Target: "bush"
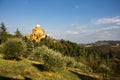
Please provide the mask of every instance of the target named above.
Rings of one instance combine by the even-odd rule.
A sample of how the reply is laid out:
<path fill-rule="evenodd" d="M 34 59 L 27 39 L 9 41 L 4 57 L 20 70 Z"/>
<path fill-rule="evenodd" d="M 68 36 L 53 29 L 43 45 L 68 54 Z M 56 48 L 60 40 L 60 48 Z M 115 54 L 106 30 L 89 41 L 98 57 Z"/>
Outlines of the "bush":
<path fill-rule="evenodd" d="M 3 51 L 5 60 L 6 59 L 17 59 L 23 54 L 26 49 L 26 45 L 24 41 L 22 39 L 18 38 L 11 38 L 7 40 L 3 45 L 4 50 Z"/>
<path fill-rule="evenodd" d="M 34 52 L 30 54 L 28 58 L 29 59 L 31 60 L 44 62 L 43 59 L 43 57 L 45 53 L 44 49 L 43 51 L 41 47 L 37 47 L 32 51 Z"/>
<path fill-rule="evenodd" d="M 34 53 L 29 57 L 32 59 L 37 59 L 39 62 L 40 60 L 43 61 L 45 69 L 49 71 L 58 71 L 64 69 L 65 65 L 65 63 L 61 54 L 60 53 L 48 48 L 49 47 L 44 46 L 40 47 L 37 47 L 34 51 Z"/>
<path fill-rule="evenodd" d="M 97 70 L 99 73 L 102 73 L 103 79 L 104 80 L 110 80 L 108 76 L 109 75 L 111 70 L 110 69 L 107 65 L 103 64 L 101 64 Z"/>
<path fill-rule="evenodd" d="M 0 53 L 2 53 L 3 49 L 2 45 L 0 45 Z"/>
<path fill-rule="evenodd" d="M 101 73 L 106 73 L 110 72 L 110 68 L 105 65 L 106 64 L 101 64 L 98 69 L 97 71 Z"/>
<path fill-rule="evenodd" d="M 75 67 L 75 68 L 79 68 L 81 70 L 85 72 L 93 72 L 92 68 L 88 67 L 88 66 L 83 64 L 83 63 L 80 62 L 76 62 Z"/>
<path fill-rule="evenodd" d="M 66 67 L 74 67 L 76 62 L 74 58 L 67 56 L 66 57 L 65 55 L 64 60 L 66 64 Z"/>

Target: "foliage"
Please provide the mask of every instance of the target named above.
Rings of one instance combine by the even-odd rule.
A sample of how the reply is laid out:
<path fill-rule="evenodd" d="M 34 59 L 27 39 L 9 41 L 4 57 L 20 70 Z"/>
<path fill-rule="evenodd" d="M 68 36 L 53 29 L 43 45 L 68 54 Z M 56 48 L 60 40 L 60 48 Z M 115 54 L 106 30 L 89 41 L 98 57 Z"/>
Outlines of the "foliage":
<path fill-rule="evenodd" d="M 112 61 L 111 65 L 110 69 L 111 67 L 111 72 L 113 72 L 115 74 L 120 74 L 120 62 L 117 60 L 113 61 Z"/>
<path fill-rule="evenodd" d="M 36 61 L 42 61 L 43 63 L 43 56 L 45 53 L 44 49 L 43 51 L 41 47 L 37 47 L 33 50 L 33 54 L 32 52 L 28 57 L 28 59 Z"/>
<path fill-rule="evenodd" d="M 110 68 L 105 65 L 106 64 L 101 64 L 99 67 L 98 71 L 102 73 L 105 73 L 110 72 Z"/>
<path fill-rule="evenodd" d="M 64 60 L 66 64 L 66 67 L 74 67 L 76 62 L 74 58 L 72 58 L 74 57 L 64 56 Z"/>
<path fill-rule="evenodd" d="M 15 33 L 15 36 L 18 38 L 22 38 L 22 35 L 18 28 L 17 29 Z"/>
<path fill-rule="evenodd" d="M 80 62 L 76 62 L 75 67 L 76 68 L 77 68 L 83 71 L 84 72 L 93 72 L 92 68 Z"/>
<path fill-rule="evenodd" d="M 109 46 L 109 45 L 96 46 L 86 47 L 87 46 L 77 44 L 70 41 L 60 40 L 56 40 L 49 37 L 46 38 L 42 40 L 41 39 L 40 46 L 42 45 L 46 45 L 47 47 L 56 51 L 59 51 L 63 56 L 67 56 L 74 57 L 74 58 L 77 62 L 81 62 L 86 65 L 90 67 L 91 67 L 94 72 L 97 72 L 98 68 L 99 68 L 100 64 L 106 64 L 107 66 L 111 66 L 110 67 L 115 74 L 116 71 L 118 75 L 120 72 L 116 69 L 119 69 L 119 64 L 117 63 L 120 63 L 120 49 L 119 45 L 118 47 Z M 105 63 L 110 63 L 108 64 Z"/>
<path fill-rule="evenodd" d="M 66 56 L 61 58 L 64 58 L 64 63 L 68 67 L 76 67 L 80 69 L 87 70 L 93 70 L 95 72 L 101 71 L 102 68 L 100 67 L 103 63 L 105 66 L 109 66 L 110 70 L 111 70 L 111 74 L 120 74 L 120 70 L 119 72 L 120 66 L 120 50 L 120 46 L 112 46 L 115 45 L 120 41 L 113 43 L 114 42 L 109 42 L 112 44 L 108 45 L 100 45 L 98 46 L 93 44 L 91 47 L 87 47 L 84 45 L 80 45 L 76 43 L 70 41 L 60 40 L 53 39 L 47 36 L 43 39 L 39 42 L 41 43 L 37 43 L 33 41 L 24 39 L 27 45 L 27 49 L 24 55 L 26 57 L 30 56 L 29 57 L 29 58 L 35 60 L 40 61 L 42 60 L 43 62 L 47 61 L 45 57 L 49 58 L 49 60 L 51 60 L 55 57 L 53 56 L 51 57 L 52 54 L 50 53 L 54 53 L 53 55 L 60 52 L 60 55 L 64 56 Z M 16 36 L 12 34 L 8 34 L 6 26 L 5 26 L 3 22 L 0 26 L 0 44 L 4 44 L 3 43 L 9 38 L 19 37 L 21 34 L 19 30 L 17 29 L 15 33 L 16 35 Z M 3 45 L 1 45 L 0 48 L 0 52 L 3 52 L 4 48 L 3 49 Z M 42 45 L 44 45 L 48 47 L 49 48 L 41 48 L 44 47 Z M 46 56 L 46 53 L 50 55 L 51 56 Z M 66 62 L 65 60 L 69 60 L 67 61 Z M 45 55 L 44 57 L 42 56 Z M 81 64 L 83 63 L 84 65 Z M 52 52 L 51 50 L 52 48 Z M 11 53 L 13 53 L 12 51 Z M 66 57 L 67 56 L 67 59 Z M 49 64 L 50 66 L 50 63 Z"/>
<path fill-rule="evenodd" d="M 101 73 L 102 73 L 103 77 L 104 80 L 108 80 L 108 75 L 109 75 L 111 70 L 110 69 L 109 67 L 104 64 L 101 64 L 98 69 L 98 72 Z"/>
<path fill-rule="evenodd" d="M 39 61 L 43 61 L 45 69 L 51 71 L 58 71 L 64 69 L 65 65 L 65 63 L 61 54 L 60 53 L 48 48 L 49 47 L 43 46 L 39 47 L 37 47 L 34 51 L 34 53 L 30 56 L 32 60 L 33 57 L 33 59 L 37 59 Z"/>
<path fill-rule="evenodd" d="M 0 52 L 1 54 L 3 50 L 3 46 L 1 45 L 0 45 Z"/>
<path fill-rule="evenodd" d="M 63 70 L 62 69 L 64 68 L 64 60 L 63 60 L 61 55 L 60 54 L 55 52 L 51 50 L 51 51 L 47 53 L 49 54 L 46 54 L 42 57 L 44 57 L 43 61 L 44 59 L 44 62 L 46 69 L 53 71 Z"/>
<path fill-rule="evenodd" d="M 7 34 L 7 29 L 4 23 L 2 21 L 0 28 L 0 44 L 6 41 L 7 40 L 7 36 L 8 32 Z"/>
<path fill-rule="evenodd" d="M 47 48 L 49 47 L 44 46 L 40 47 L 35 48 L 35 49 L 33 53 L 33 54 L 30 55 L 29 58 L 30 59 L 38 61 L 42 61 L 43 62 L 46 69 L 52 71 L 57 71 L 62 69 L 66 67 L 73 67 L 78 68 L 86 72 L 92 72 L 92 69 L 89 67 L 81 63 L 76 61 L 73 57 L 65 56 L 63 57 L 59 52 L 53 51 L 54 50 Z"/>
<path fill-rule="evenodd" d="M 34 44 L 32 40 L 28 40 L 24 41 L 26 42 L 26 52 L 22 55 L 27 58 L 27 57 L 33 53 L 34 48 Z"/>
<path fill-rule="evenodd" d="M 70 41 L 61 40 L 57 40 L 50 38 L 46 38 L 44 39 L 39 43 L 45 45 L 50 48 L 54 50 L 59 51 L 61 53 L 63 54 L 61 55 L 72 56 L 70 57 L 75 57 L 79 55 L 80 55 L 80 46 L 77 44 Z"/>
<path fill-rule="evenodd" d="M 5 43 L 3 42 L 7 41 L 8 38 L 13 38 L 16 37 L 12 34 L 9 34 L 7 31 L 7 29 L 4 23 L 2 22 L 0 25 L 0 44 Z"/>
<path fill-rule="evenodd" d="M 84 80 L 83 77 L 88 77 L 88 76 L 92 74 L 90 73 L 91 74 L 86 74 L 86 75 L 82 73 L 78 73 L 78 71 L 75 72 L 77 73 L 73 73 L 71 72 L 66 70 L 66 71 L 55 72 L 41 71 L 41 70 L 40 66 L 44 64 L 37 64 L 33 63 L 33 61 L 26 60 L 16 61 L 11 61 L 2 59 L 0 55 L 0 80 L 79 80 L 83 79 Z M 95 76 L 87 78 L 89 80 L 95 80 L 90 78 L 95 78 Z M 4 76 L 5 78 L 5 79 L 3 78 Z"/>
<path fill-rule="evenodd" d="M 26 45 L 24 41 L 22 39 L 18 38 L 11 38 L 7 40 L 3 45 L 4 50 L 3 51 L 5 60 L 6 59 L 17 59 L 23 54 L 26 49 Z"/>

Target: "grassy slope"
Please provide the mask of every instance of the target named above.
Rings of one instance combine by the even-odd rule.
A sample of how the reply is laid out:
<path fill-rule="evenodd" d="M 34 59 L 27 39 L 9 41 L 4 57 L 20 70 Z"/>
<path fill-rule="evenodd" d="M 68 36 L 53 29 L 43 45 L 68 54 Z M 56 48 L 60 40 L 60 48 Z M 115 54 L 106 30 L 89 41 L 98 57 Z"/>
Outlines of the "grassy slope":
<path fill-rule="evenodd" d="M 92 76 L 88 76 L 91 74 L 85 74 L 81 72 L 76 71 L 78 70 L 70 69 L 69 67 L 69 70 L 59 72 L 53 73 L 55 72 L 48 72 L 43 70 L 43 65 L 41 63 L 37 62 L 31 61 L 24 59 L 20 61 L 16 61 L 4 60 L 0 54 L 0 80 L 6 79 L 10 80 L 8 79 L 16 80 L 20 79 L 21 80 L 97 80 L 94 75 L 94 77 Z"/>

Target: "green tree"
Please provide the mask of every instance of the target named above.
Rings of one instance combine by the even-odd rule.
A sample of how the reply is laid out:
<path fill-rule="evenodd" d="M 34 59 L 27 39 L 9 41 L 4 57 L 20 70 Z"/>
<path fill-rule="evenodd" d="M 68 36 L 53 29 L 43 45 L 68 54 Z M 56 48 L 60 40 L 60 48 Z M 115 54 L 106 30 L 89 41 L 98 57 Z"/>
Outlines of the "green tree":
<path fill-rule="evenodd" d="M 26 53 L 25 53 L 22 55 L 26 58 L 33 53 L 34 48 L 34 44 L 32 40 L 27 40 L 26 43 Z"/>
<path fill-rule="evenodd" d="M 21 38 L 22 36 L 22 35 L 19 29 L 17 28 L 16 32 L 15 30 L 15 35 L 17 38 Z"/>
<path fill-rule="evenodd" d="M 18 38 L 12 38 L 8 39 L 3 45 L 3 49 L 4 57 L 6 59 L 19 59 L 23 54 L 26 50 L 26 44 L 22 39 Z"/>
<path fill-rule="evenodd" d="M 7 34 L 7 29 L 4 23 L 2 22 L 0 26 L 0 44 L 6 41 L 7 40 L 7 36 L 8 32 Z"/>

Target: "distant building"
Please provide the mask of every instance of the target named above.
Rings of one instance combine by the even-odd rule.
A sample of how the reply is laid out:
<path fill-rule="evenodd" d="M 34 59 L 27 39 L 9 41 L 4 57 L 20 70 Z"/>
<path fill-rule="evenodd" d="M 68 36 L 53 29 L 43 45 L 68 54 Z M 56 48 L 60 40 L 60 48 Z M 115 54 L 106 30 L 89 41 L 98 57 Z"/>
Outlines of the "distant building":
<path fill-rule="evenodd" d="M 45 31 L 42 29 L 41 29 L 39 24 L 38 23 L 34 29 L 32 29 L 32 34 L 27 34 L 24 36 L 28 39 L 31 39 L 37 42 L 41 42 L 39 41 L 43 38 L 45 38 L 46 34 L 45 36 Z"/>

